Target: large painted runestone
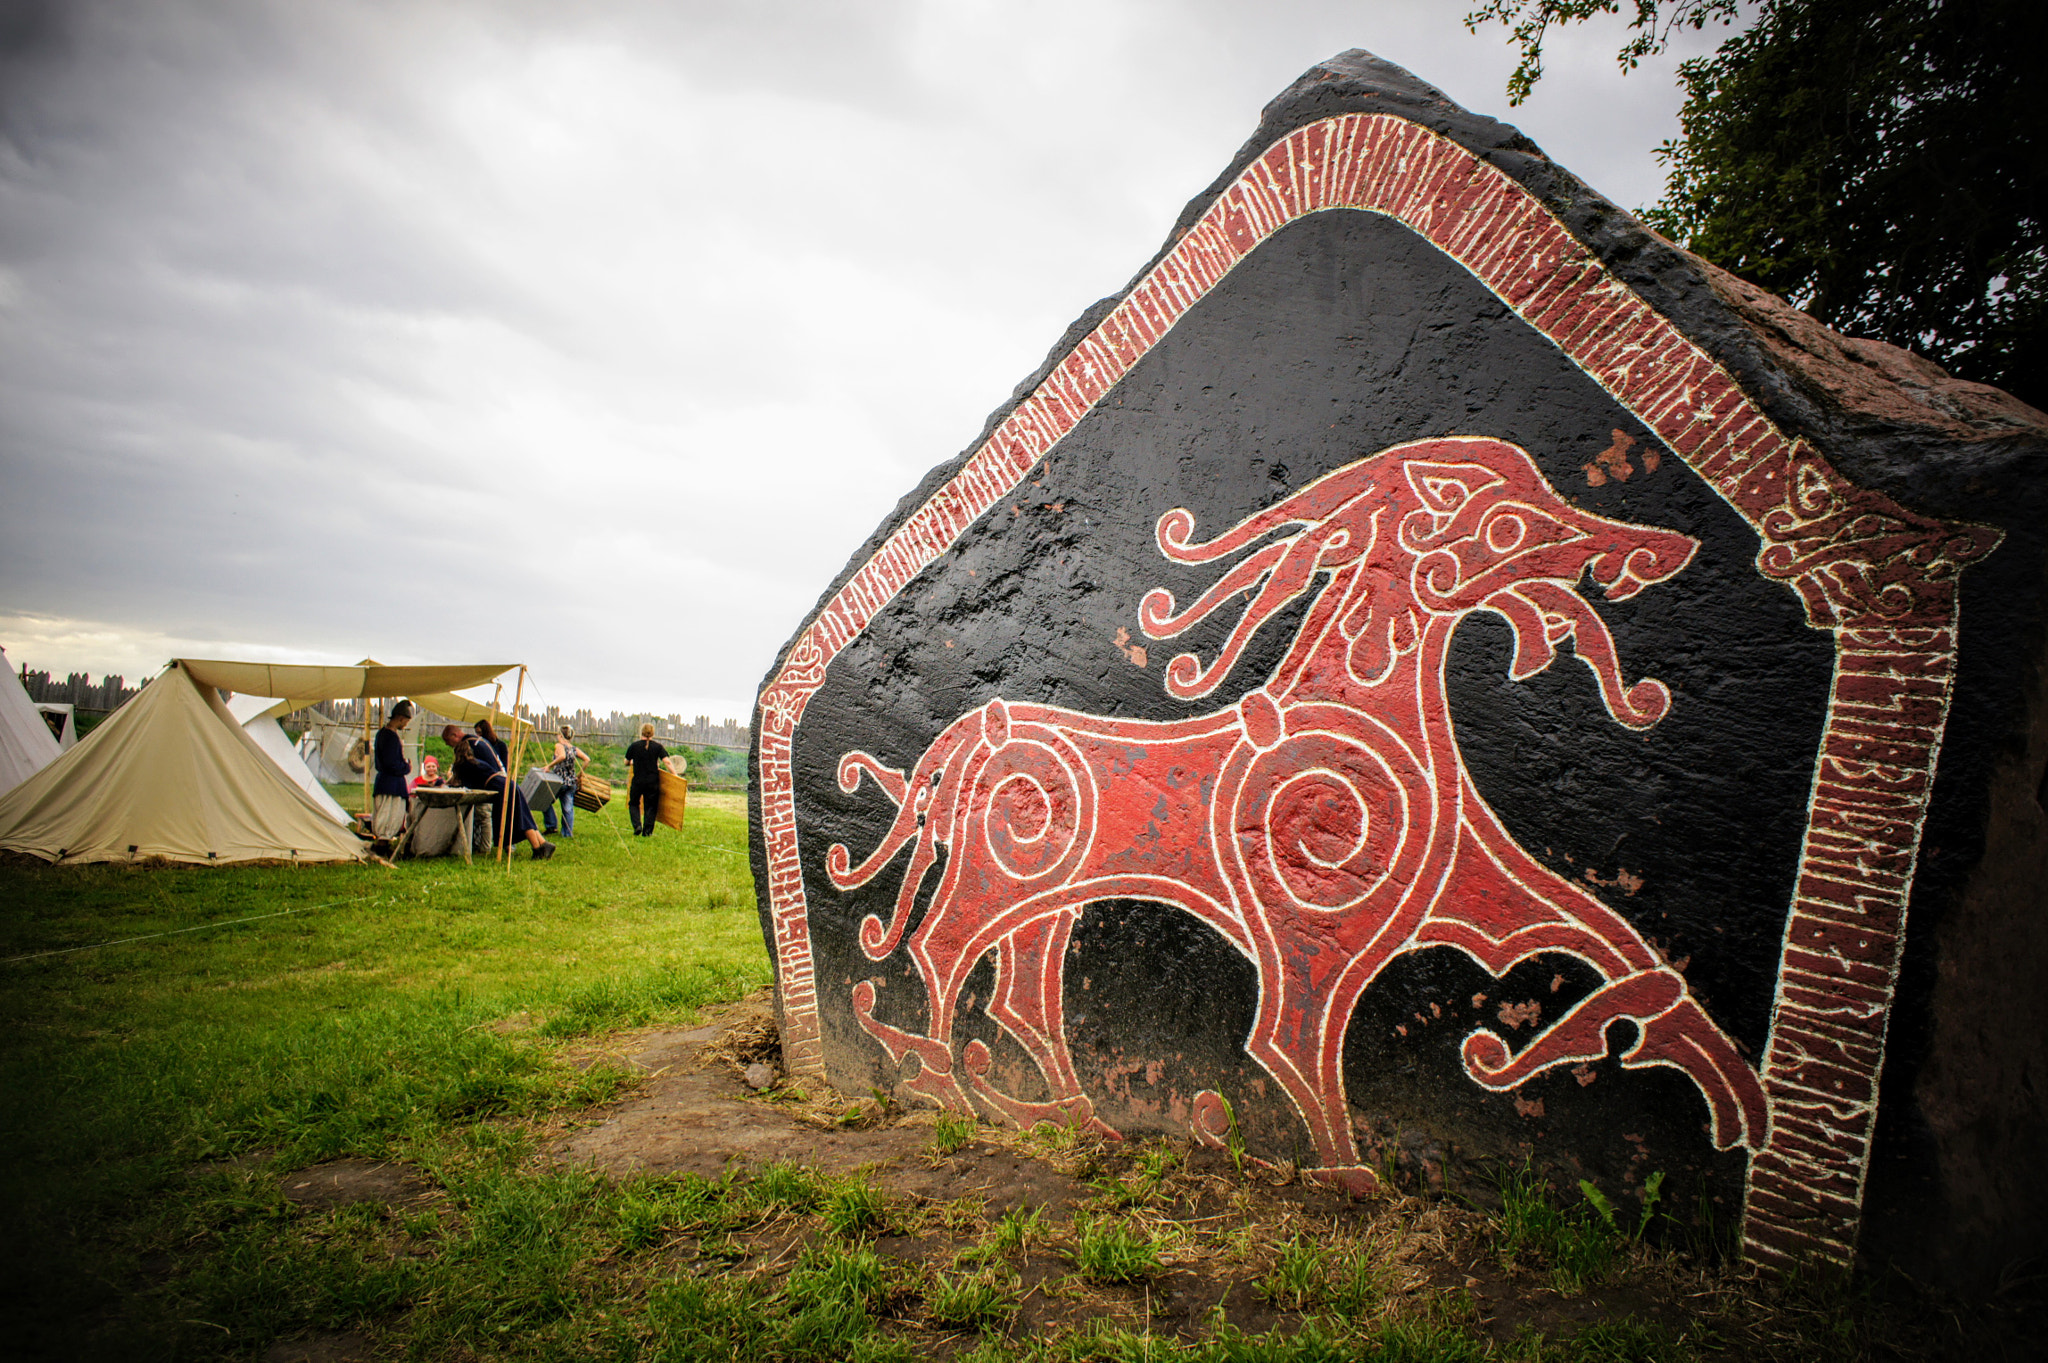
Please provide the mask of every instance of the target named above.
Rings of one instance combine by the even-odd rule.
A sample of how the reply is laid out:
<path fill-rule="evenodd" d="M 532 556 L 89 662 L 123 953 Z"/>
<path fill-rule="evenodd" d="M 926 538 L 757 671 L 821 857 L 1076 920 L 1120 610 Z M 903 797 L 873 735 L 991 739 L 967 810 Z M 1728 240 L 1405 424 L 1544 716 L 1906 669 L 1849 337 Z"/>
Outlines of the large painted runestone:
<path fill-rule="evenodd" d="M 2043 937 L 2041 523 L 2048 417 L 1888 347 L 1849 340 L 1660 240 L 1500 126 L 1365 53 L 1347 53 L 1298 81 L 1127 291 L 1089 311 L 964 455 L 934 470 L 834 582 L 768 674 L 756 714 L 753 849 L 790 1070 L 992 1119 L 1242 1142 L 1253 1156 L 1363 1194 L 1388 1175 L 1437 1187 L 1522 1161 L 1626 1199 L 1660 1172 L 1665 1207 L 1733 1227 L 1762 1259 L 1878 1253 L 1927 1271 L 1991 1272 L 2048 1218 L 2040 1171 Z"/>

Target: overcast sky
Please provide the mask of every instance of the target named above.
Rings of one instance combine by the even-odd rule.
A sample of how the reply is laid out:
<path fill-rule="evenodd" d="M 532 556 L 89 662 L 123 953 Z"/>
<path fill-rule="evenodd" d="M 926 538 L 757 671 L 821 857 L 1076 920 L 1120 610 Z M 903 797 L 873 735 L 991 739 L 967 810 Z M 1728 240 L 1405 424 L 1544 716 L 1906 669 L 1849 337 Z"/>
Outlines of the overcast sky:
<path fill-rule="evenodd" d="M 1619 20 L 1554 35 L 1536 98 L 1510 111 L 1502 90 L 1514 57 L 1499 27 L 1468 35 L 1463 0 L 781 0 L 777 3 L 260 0 L 0 1 L 0 640 L 17 666 L 146 677 L 177 655 L 327 662 L 527 661 L 544 703 L 746 718 L 763 671 L 836 570 L 929 466 L 954 456 L 1088 303 L 1123 286 L 1255 126 L 1261 106 L 1317 60 L 1359 46 L 1406 66 L 1471 108 L 1513 121 L 1557 159 L 1627 208 L 1655 201 L 1663 180 L 1650 149 L 1676 131 L 1676 59 L 1719 40 L 1715 32 L 1622 78 Z"/>

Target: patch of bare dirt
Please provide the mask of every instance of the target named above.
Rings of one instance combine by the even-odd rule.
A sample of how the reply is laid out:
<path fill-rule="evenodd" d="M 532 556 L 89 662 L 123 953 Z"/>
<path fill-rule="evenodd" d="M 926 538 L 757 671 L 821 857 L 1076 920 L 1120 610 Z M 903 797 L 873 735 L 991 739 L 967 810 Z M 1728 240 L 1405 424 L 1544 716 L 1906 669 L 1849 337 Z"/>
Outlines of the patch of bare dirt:
<path fill-rule="evenodd" d="M 749 1067 L 780 1062 L 771 998 L 765 991 L 690 1028 L 620 1036 L 569 1058 L 582 1066 L 606 1060 L 646 1076 L 631 1098 L 585 1114 L 544 1146 L 546 1157 L 614 1173 L 695 1174 L 711 1178 L 787 1160 L 835 1176 L 862 1170 L 912 1211 L 874 1246 L 887 1257 L 946 1270 L 1006 1213 L 1039 1214 L 1040 1239 L 1011 1260 L 1023 1298 L 1011 1332 L 1019 1337 L 1105 1317 L 1193 1339 L 1209 1331 L 1219 1305 L 1235 1327 L 1256 1332 L 1300 1318 L 1262 1295 L 1257 1286 L 1281 1244 L 1299 1237 L 1321 1243 L 1365 1240 L 1377 1232 L 1401 1265 L 1389 1282 L 1397 1299 L 1475 1282 L 1454 1260 L 1454 1239 L 1472 1252 L 1476 1214 L 1396 1196 L 1360 1203 L 1342 1193 L 1277 1175 L 1242 1176 L 1220 1150 L 1178 1149 L 1171 1174 L 1141 1197 L 1118 1198 L 1141 1147 L 1058 1133 L 1049 1136 L 985 1126 L 956 1151 L 939 1150 L 933 1112 L 895 1110 L 778 1073 L 774 1087 L 759 1093 L 747 1081 Z M 1115 1218 L 1158 1235 L 1166 1247 L 1159 1271 L 1128 1285 L 1089 1285 L 1078 1279 L 1072 1261 L 1075 1213 Z M 797 1225 L 772 1225 L 706 1246 L 687 1241 L 672 1246 L 678 1260 L 716 1252 L 734 1272 L 771 1280 L 785 1274 L 812 1233 Z M 1428 1256 L 1442 1260 L 1426 1269 L 1414 1265 Z"/>
<path fill-rule="evenodd" d="M 355 1332 L 325 1334 L 274 1343 L 263 1355 L 263 1363 L 366 1363 L 377 1356 L 368 1336 Z"/>
<path fill-rule="evenodd" d="M 1628 1251 L 1629 1266 L 1611 1280 L 1566 1293 L 1539 1262 L 1505 1266 L 1487 1215 L 1460 1202 L 1387 1191 L 1363 1201 L 1301 1179 L 1289 1168 L 1237 1167 L 1223 1151 L 1159 1143 L 1102 1141 L 1070 1132 L 980 1127 L 958 1149 L 942 1150 L 934 1112 L 901 1110 L 781 1074 L 771 995 L 765 991 L 738 1004 L 707 1012 L 696 1027 L 619 1035 L 568 1057 L 581 1066 L 607 1061 L 645 1076 L 629 1098 L 557 1123 L 543 1145 L 544 1157 L 616 1174 L 695 1174 L 710 1178 L 788 1161 L 834 1176 L 862 1171 L 895 1199 L 889 1226 L 872 1244 L 884 1256 L 940 1274 L 993 1269 L 1013 1276 L 1020 1299 L 1007 1334 L 1021 1340 L 1099 1320 L 1194 1341 L 1207 1335 L 1220 1317 L 1244 1332 L 1297 1328 L 1306 1314 L 1333 1309 L 1334 1299 L 1288 1301 L 1277 1269 L 1303 1247 L 1327 1252 L 1326 1275 L 1355 1262 L 1372 1280 L 1364 1317 L 1437 1319 L 1505 1344 L 1531 1329 L 1557 1340 L 1623 1316 L 1659 1328 L 1706 1358 L 1781 1357 L 1797 1309 L 1778 1302 L 1757 1270 L 1696 1263 L 1654 1251 Z M 736 1274 L 773 1286 L 823 1232 L 815 1217 L 785 1216 L 737 1233 L 674 1236 L 664 1252 L 673 1268 Z M 1120 1222 L 1159 1247 L 1157 1267 L 1126 1284 L 1088 1283 L 1077 1270 L 1077 1236 L 1089 1220 Z M 935 1358 L 953 1356 L 968 1340 L 912 1317 L 905 1320 Z M 999 1221 L 1037 1212 L 1029 1241 L 990 1254 Z M 1917 1337 L 1906 1354 L 1936 1357 Z"/>
<path fill-rule="evenodd" d="M 360 1159 L 342 1159 L 291 1172 L 280 1181 L 284 1197 L 307 1210 L 322 1210 L 351 1204 L 367 1202 L 396 1207 L 418 1203 L 434 1196 L 434 1188 L 405 1165 Z"/>
<path fill-rule="evenodd" d="M 846 1099 L 818 1085 L 772 1087 L 766 1100 L 745 1082 L 747 1066 L 780 1061 L 770 997 L 765 990 L 737 1004 L 709 1012 L 697 1028 L 632 1033 L 568 1057 L 584 1067 L 604 1059 L 647 1076 L 632 1098 L 585 1116 L 588 1124 L 551 1142 L 545 1153 L 566 1162 L 586 1163 L 610 1173 L 646 1172 L 717 1177 L 730 1165 L 745 1169 L 788 1160 L 837 1175 L 868 1165 L 892 1168 L 927 1148 L 932 1134 L 924 1124 L 873 1125 L 883 1116 L 874 1100 Z"/>

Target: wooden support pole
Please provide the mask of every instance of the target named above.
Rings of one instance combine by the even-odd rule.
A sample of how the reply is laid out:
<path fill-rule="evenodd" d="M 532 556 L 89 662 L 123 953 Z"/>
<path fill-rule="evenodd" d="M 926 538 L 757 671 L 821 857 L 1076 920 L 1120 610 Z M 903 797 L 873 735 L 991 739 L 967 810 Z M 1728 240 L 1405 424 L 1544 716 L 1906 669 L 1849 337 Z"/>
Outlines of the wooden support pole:
<path fill-rule="evenodd" d="M 371 721 L 372 713 L 371 698 L 365 694 L 361 700 L 363 715 L 363 734 L 365 746 L 363 776 L 364 785 L 362 806 L 364 814 L 371 817 L 371 830 L 374 836 L 374 807 L 372 799 L 372 785 L 374 778 L 374 745 Z"/>
<path fill-rule="evenodd" d="M 503 850 L 503 844 L 506 839 L 512 816 L 511 796 L 508 776 L 508 788 L 503 817 L 498 835 L 499 844 L 498 851 L 494 853 L 494 860 Z M 490 717 L 500 715 L 499 704 L 502 694 L 502 679 L 493 682 L 493 696 L 489 706 Z"/>
<path fill-rule="evenodd" d="M 514 708 L 512 713 L 513 729 L 513 740 L 508 749 L 509 755 L 506 774 L 507 784 L 504 821 L 501 831 L 500 856 L 509 869 L 511 834 L 517 789 L 517 771 L 524 744 L 521 732 L 520 706 L 523 699 L 523 687 L 526 674 L 526 666 L 521 664 L 515 694 Z"/>

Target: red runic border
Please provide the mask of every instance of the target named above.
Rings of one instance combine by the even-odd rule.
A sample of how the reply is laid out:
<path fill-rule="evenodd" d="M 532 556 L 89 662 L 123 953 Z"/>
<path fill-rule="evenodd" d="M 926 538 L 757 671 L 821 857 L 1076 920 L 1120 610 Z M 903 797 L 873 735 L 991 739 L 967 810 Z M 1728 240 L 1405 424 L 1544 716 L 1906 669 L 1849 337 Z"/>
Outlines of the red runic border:
<path fill-rule="evenodd" d="M 1251 163 L 1175 246 L 1003 422 L 957 473 L 891 535 L 808 626 L 758 700 L 761 817 L 789 1067 L 799 1073 L 824 1071 L 792 786 L 791 749 L 795 728 L 831 661 L 900 590 L 1013 488 L 1201 297 L 1270 235 L 1306 214 L 1338 208 L 1378 213 L 1402 222 L 1458 262 L 1655 432 L 1759 532 L 1758 571 L 1797 590 L 1815 627 L 1833 632 L 1838 654 L 1761 1079 L 1771 1102 L 1772 1137 L 1750 1166 L 1744 1218 L 1745 1250 L 1767 1260 L 1852 1257 L 1874 1124 L 1886 1022 L 1899 962 L 1906 906 L 1950 696 L 1955 658 L 1958 572 L 1997 546 L 1997 531 L 1924 519 L 1841 478 L 1817 452 L 1781 432 L 1718 364 L 1621 282 L 1517 181 L 1450 140 L 1394 115 L 1349 113 L 1296 129 Z"/>

